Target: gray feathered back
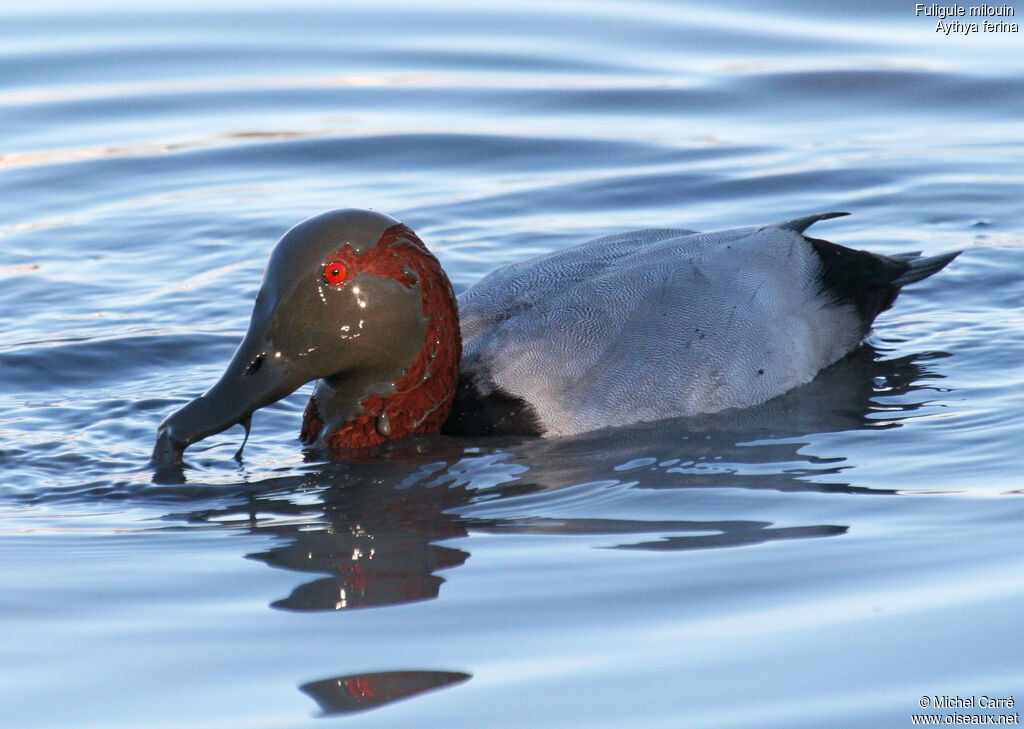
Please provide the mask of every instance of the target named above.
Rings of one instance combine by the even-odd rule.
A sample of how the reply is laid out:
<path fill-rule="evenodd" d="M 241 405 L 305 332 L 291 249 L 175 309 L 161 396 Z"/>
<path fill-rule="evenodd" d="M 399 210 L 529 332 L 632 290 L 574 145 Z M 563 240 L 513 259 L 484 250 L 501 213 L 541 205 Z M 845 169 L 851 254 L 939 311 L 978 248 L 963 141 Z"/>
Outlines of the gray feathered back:
<path fill-rule="evenodd" d="M 611 236 L 498 269 L 465 292 L 459 299 L 464 347 L 463 371 L 473 377 L 485 394 L 495 387 L 531 403 L 549 434 L 563 435 L 611 425 L 711 412 L 759 403 L 810 380 L 818 371 L 848 353 L 860 340 L 861 325 L 853 305 L 835 305 L 821 290 L 821 261 L 800 231 L 819 217 L 789 223 L 704 234 L 684 230 L 648 229 Z"/>

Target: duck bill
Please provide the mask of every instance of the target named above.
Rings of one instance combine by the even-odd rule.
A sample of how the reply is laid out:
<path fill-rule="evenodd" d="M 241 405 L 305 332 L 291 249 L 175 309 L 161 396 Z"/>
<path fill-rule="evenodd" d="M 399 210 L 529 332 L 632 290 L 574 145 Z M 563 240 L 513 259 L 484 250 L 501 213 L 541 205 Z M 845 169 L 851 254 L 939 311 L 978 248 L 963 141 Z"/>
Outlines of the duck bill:
<path fill-rule="evenodd" d="M 158 465 L 180 463 L 185 448 L 201 440 L 221 432 L 237 424 L 245 424 L 248 433 L 248 424 L 253 412 L 285 397 L 309 381 L 284 355 L 277 353 L 264 338 L 250 331 L 239 346 L 222 376 L 208 391 L 171 414 L 160 424 L 152 457 L 153 463 Z"/>

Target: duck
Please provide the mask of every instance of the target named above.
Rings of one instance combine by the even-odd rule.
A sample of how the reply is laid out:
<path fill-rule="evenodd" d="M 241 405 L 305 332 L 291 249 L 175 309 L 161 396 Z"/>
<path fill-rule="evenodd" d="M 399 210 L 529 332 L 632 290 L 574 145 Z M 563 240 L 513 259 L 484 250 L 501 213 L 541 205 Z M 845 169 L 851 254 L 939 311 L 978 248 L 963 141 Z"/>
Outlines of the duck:
<path fill-rule="evenodd" d="M 337 451 L 364 449 L 416 434 L 566 436 L 598 429 L 755 406 L 806 383 L 864 342 L 877 315 L 892 306 L 902 287 L 925 279 L 947 266 L 961 251 L 929 256 L 917 252 L 886 256 L 803 235 L 812 224 L 848 214 L 831 211 L 763 226 L 702 233 L 686 229 L 656 228 L 619 233 L 500 267 L 457 296 L 439 261 L 412 229 L 391 216 L 370 209 L 331 210 L 301 221 L 284 234 L 270 253 L 246 333 L 217 383 L 160 422 L 152 458 L 156 463 L 180 462 L 186 447 L 241 423 L 248 437 L 252 413 L 315 381 L 299 432 L 302 444 Z"/>

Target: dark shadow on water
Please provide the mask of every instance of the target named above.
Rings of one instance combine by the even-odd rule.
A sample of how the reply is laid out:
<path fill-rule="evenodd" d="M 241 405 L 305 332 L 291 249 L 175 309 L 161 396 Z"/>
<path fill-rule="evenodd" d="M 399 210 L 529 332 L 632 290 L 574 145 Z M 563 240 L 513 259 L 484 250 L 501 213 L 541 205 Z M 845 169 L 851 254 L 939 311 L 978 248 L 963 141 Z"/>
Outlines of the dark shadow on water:
<path fill-rule="evenodd" d="M 643 521 L 608 519 L 571 519 L 567 520 L 547 519 L 513 520 L 509 519 L 479 529 L 491 533 L 579 535 L 615 535 L 673 533 L 656 541 L 644 541 L 614 545 L 608 548 L 634 550 L 675 551 L 755 545 L 780 540 L 835 536 L 846 533 L 849 527 L 833 525 L 816 525 L 797 527 L 773 528 L 770 522 L 742 520 L 720 521 Z"/>
<path fill-rule="evenodd" d="M 772 541 L 834 536 L 844 534 L 848 531 L 848 526 L 818 525 L 799 527 L 771 528 L 753 521 L 750 525 L 741 525 L 733 531 L 723 531 L 718 534 L 702 536 L 671 536 L 655 542 L 642 542 L 631 544 L 616 545 L 616 549 L 639 549 L 657 551 L 676 551 L 722 547 L 745 546 L 766 543 Z"/>

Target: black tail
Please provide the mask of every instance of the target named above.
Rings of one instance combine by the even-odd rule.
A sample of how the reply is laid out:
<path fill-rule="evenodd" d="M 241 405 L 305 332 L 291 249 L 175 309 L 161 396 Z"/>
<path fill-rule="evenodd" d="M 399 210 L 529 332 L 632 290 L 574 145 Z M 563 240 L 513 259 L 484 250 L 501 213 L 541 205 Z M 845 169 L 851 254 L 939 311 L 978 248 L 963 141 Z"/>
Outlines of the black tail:
<path fill-rule="evenodd" d="M 899 287 L 922 280 L 936 273 L 942 269 L 958 256 L 963 251 L 953 251 L 955 252 L 926 257 L 922 257 L 918 254 L 910 258 L 905 258 L 901 256 L 893 257 L 897 260 L 901 260 L 907 263 L 907 269 L 891 283 Z"/>
<path fill-rule="evenodd" d="M 852 249 L 823 240 L 807 238 L 822 261 L 820 292 L 828 295 L 834 304 L 853 304 L 861 315 L 863 334 L 868 332 L 877 315 L 891 307 L 903 286 L 922 280 L 939 271 L 959 255 L 960 251 L 923 258 L 915 253 L 899 254 L 891 257 Z"/>

